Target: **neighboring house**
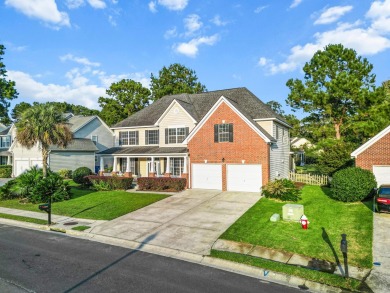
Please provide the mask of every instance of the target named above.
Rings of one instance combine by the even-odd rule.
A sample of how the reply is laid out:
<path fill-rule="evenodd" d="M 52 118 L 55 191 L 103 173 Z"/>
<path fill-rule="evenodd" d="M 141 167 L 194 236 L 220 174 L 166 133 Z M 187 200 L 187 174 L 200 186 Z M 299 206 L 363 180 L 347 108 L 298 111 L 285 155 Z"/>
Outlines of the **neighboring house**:
<path fill-rule="evenodd" d="M 302 149 L 306 146 L 310 148 L 312 145 L 310 141 L 305 138 L 299 137 L 295 137 L 291 139 L 291 148 L 298 149 Z"/>
<path fill-rule="evenodd" d="M 164 97 L 112 127 L 116 138 L 116 146 L 100 153 L 105 161 L 113 159 L 113 171 L 138 176 L 167 176 L 188 178 L 188 188 L 194 188 L 245 191 L 260 191 L 261 186 L 276 178 L 288 178 L 290 149 L 289 126 L 282 117 L 273 112 L 270 107 L 262 102 L 245 87 L 197 94 L 183 94 Z"/>
<path fill-rule="evenodd" d="M 0 123 L 0 165 L 12 165 L 12 155 L 9 151 L 12 141 L 12 134 L 14 127 L 13 125 L 7 127 Z"/>
<path fill-rule="evenodd" d="M 72 142 L 65 148 L 60 148 L 56 146 L 51 146 L 48 163 L 51 170 L 56 171 L 63 169 L 67 169 L 74 170 L 79 167 L 87 167 L 94 171 L 99 170 L 100 156 L 95 153 L 103 151 L 114 146 L 114 140 L 113 133 L 107 125 L 97 116 L 76 116 L 67 113 L 65 116 L 68 120 L 69 126 L 74 138 Z M 22 147 L 15 139 L 10 148 L 13 158 L 13 175 L 17 176 L 25 171 L 35 165 L 41 167 L 42 165 L 42 156 L 40 147 L 37 145 L 29 149 Z M 13 131 L 16 133 L 16 129 Z"/>
<path fill-rule="evenodd" d="M 350 154 L 355 160 L 355 165 L 358 167 L 369 170 L 373 172 L 376 178 L 378 185 L 386 183 L 390 184 L 390 125 L 368 141 Z"/>

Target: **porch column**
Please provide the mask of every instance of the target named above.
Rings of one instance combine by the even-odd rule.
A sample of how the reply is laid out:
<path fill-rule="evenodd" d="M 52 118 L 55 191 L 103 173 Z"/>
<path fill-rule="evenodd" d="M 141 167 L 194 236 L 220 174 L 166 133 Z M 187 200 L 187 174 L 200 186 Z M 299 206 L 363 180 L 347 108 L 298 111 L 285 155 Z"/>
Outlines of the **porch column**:
<path fill-rule="evenodd" d="M 7 157 L 7 165 L 12 165 L 11 158 L 11 157 L 9 154 Z"/>
<path fill-rule="evenodd" d="M 187 167 L 187 163 L 188 157 L 186 157 L 188 156 L 184 157 L 183 172 L 184 173 L 188 173 L 187 170 L 188 172 Z"/>
<path fill-rule="evenodd" d="M 100 158 L 100 165 L 99 176 L 104 176 L 104 160 L 102 156 Z"/>
<path fill-rule="evenodd" d="M 188 183 L 188 179 L 187 164 L 187 159 L 188 157 L 187 156 L 183 158 L 183 173 L 181 174 L 181 178 L 185 178 L 186 180 L 186 187 L 187 189 L 189 185 Z"/>
<path fill-rule="evenodd" d="M 164 177 L 169 177 L 171 176 L 170 171 L 170 157 L 167 157 L 166 169 L 164 175 Z"/>
<path fill-rule="evenodd" d="M 117 174 L 117 157 L 114 156 L 113 171 L 112 172 L 113 174 Z"/>
<path fill-rule="evenodd" d="M 148 176 L 151 177 L 155 177 L 156 175 L 154 165 L 154 157 L 151 157 L 151 162 L 150 162 L 151 164 Z"/>
<path fill-rule="evenodd" d="M 129 156 L 127 158 L 126 170 L 124 174 L 124 177 L 132 177 L 132 174 L 130 164 L 131 160 Z"/>

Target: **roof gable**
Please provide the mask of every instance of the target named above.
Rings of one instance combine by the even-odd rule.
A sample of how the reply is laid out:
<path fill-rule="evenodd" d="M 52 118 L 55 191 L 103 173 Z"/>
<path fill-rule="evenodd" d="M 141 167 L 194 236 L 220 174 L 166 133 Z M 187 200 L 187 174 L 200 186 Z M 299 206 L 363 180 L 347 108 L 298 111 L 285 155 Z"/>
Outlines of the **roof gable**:
<path fill-rule="evenodd" d="M 197 122 L 185 108 L 175 99 L 174 99 L 167 109 L 165 111 L 157 121 L 156 120 L 155 126 L 158 126 L 163 119 L 165 118 L 175 105 L 177 105 L 183 112 L 187 114 L 192 121 L 193 123 L 197 123 Z"/>
<path fill-rule="evenodd" d="M 236 108 L 231 101 L 230 101 L 223 96 L 221 96 L 217 103 L 214 104 L 214 105 L 198 124 L 191 132 L 188 136 L 183 142 L 183 144 L 188 144 L 188 143 L 196 134 L 203 126 L 215 111 L 219 108 L 221 104 L 225 103 L 226 104 L 253 130 L 262 138 L 263 138 L 265 142 L 269 143 L 275 140 L 263 129 L 255 122 L 251 119 L 247 117 L 247 115 Z"/>
<path fill-rule="evenodd" d="M 372 138 L 358 148 L 353 152 L 351 153 L 351 157 L 357 158 L 356 157 L 378 141 L 390 132 L 390 125 L 384 129 Z"/>

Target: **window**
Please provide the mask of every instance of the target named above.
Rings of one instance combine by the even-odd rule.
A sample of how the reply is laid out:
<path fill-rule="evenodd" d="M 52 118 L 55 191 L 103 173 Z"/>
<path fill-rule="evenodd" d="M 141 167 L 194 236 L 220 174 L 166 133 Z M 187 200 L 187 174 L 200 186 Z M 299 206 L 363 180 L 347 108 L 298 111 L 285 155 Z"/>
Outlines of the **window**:
<path fill-rule="evenodd" d="M 125 145 L 137 145 L 139 144 L 139 140 L 138 131 L 122 131 L 120 132 L 119 133 L 119 144 L 120 146 Z"/>
<path fill-rule="evenodd" d="M 187 127 L 182 127 L 180 128 L 166 128 L 165 131 L 165 143 L 168 144 L 182 143 L 186 137 L 187 137 L 189 132 L 189 128 Z"/>
<path fill-rule="evenodd" d="M 11 137 L 9 136 L 2 136 L 0 139 L 1 148 L 6 148 L 10 147 L 11 141 Z"/>
<path fill-rule="evenodd" d="M 146 130 L 145 133 L 145 144 L 148 145 L 155 144 L 159 144 L 159 131 L 157 130 Z"/>
<path fill-rule="evenodd" d="M 233 142 L 233 124 L 215 124 L 214 127 L 214 142 Z"/>
<path fill-rule="evenodd" d="M 98 136 L 93 135 L 91 139 L 94 144 L 96 145 L 98 141 Z"/>
<path fill-rule="evenodd" d="M 183 174 L 184 162 L 184 158 L 170 158 L 170 172 L 172 176 L 181 176 L 182 172 Z"/>

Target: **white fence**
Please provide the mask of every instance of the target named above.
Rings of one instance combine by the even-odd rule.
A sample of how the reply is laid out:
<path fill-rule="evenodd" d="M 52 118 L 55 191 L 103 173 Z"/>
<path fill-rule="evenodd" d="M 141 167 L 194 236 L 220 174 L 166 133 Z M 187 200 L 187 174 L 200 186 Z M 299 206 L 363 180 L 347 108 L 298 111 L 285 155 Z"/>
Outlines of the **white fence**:
<path fill-rule="evenodd" d="M 329 184 L 328 183 L 328 176 L 326 175 L 303 174 L 302 174 L 291 172 L 290 172 L 289 177 L 289 179 L 295 182 L 300 182 L 305 183 L 311 185 L 317 185 L 321 186 Z"/>

